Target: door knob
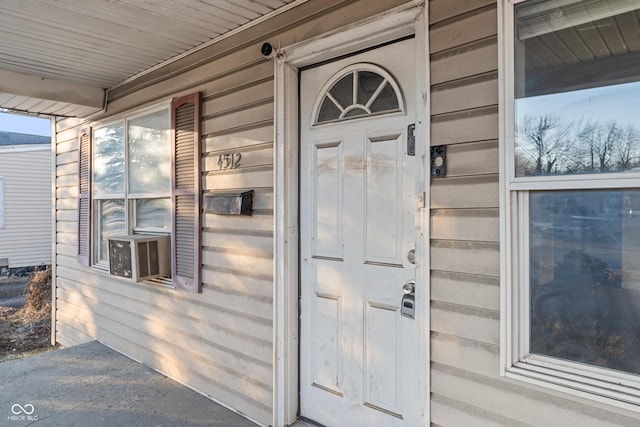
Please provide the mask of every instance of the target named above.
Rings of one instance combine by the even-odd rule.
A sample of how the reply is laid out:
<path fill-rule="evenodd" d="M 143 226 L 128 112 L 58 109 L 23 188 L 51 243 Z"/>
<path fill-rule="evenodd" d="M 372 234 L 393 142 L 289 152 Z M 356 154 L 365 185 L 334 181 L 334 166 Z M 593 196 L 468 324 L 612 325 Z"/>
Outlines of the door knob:
<path fill-rule="evenodd" d="M 413 280 L 411 280 L 409 281 L 403 285 L 403 290 L 404 294 L 411 295 L 413 295 L 415 291 L 415 281 Z"/>

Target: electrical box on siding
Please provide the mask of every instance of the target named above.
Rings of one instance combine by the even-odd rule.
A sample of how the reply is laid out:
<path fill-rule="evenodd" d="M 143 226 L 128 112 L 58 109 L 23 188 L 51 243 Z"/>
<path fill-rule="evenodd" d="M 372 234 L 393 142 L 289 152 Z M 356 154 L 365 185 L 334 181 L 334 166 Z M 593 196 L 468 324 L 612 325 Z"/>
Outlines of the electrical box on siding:
<path fill-rule="evenodd" d="M 253 190 L 247 191 L 220 191 L 209 193 L 204 195 L 204 209 L 205 213 L 209 213 L 227 215 L 252 215 Z"/>

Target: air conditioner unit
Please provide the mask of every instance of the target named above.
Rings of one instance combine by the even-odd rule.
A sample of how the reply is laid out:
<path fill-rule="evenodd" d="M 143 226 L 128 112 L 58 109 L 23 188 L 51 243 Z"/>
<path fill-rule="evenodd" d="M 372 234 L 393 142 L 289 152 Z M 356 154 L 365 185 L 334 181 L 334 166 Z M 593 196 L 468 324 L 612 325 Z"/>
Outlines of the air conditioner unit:
<path fill-rule="evenodd" d="M 142 280 L 171 275 L 170 240 L 169 236 L 157 236 L 137 234 L 109 238 L 109 273 L 113 276 L 127 278 L 134 280 L 138 282 Z"/>

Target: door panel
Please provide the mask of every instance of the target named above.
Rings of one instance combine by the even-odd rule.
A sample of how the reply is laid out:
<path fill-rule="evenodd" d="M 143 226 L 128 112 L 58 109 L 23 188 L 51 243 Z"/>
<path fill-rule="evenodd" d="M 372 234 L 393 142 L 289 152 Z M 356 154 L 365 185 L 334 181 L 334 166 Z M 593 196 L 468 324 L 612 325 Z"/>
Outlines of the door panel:
<path fill-rule="evenodd" d="M 313 384 L 328 391 L 338 394 L 342 394 L 339 388 L 338 378 L 339 374 L 339 355 L 341 352 L 340 344 L 341 338 L 341 298 L 339 295 L 323 293 L 316 291 L 313 309 L 313 344 L 315 357 L 313 361 Z"/>
<path fill-rule="evenodd" d="M 420 380 L 416 374 L 419 342 L 415 320 L 401 316 L 402 286 L 415 278 L 415 268 L 407 259 L 407 253 L 415 247 L 416 184 L 420 168 L 416 157 L 406 155 L 407 127 L 415 121 L 415 68 L 412 63 L 415 41 L 410 39 L 301 72 L 300 216 L 301 222 L 301 253 L 300 406 L 302 416 L 330 427 L 374 426 L 385 427 L 421 425 L 420 404 L 416 399 Z M 318 104 L 323 110 L 331 120 L 317 125 L 313 119 Z M 376 95 L 387 106 L 370 117 L 362 116 L 376 104 Z M 403 90 L 404 105 L 395 105 L 393 88 Z M 371 74 L 384 69 L 379 78 Z M 334 117 L 354 117 L 342 121 Z M 331 87 L 332 77 L 339 83 Z"/>
<path fill-rule="evenodd" d="M 403 166 L 402 133 L 378 137 L 367 137 L 366 149 L 365 204 L 365 234 L 366 262 L 375 263 L 387 263 L 402 266 L 401 254 L 403 231 L 402 227 L 403 187 Z"/>
<path fill-rule="evenodd" d="M 364 345 L 365 357 L 365 404 L 399 416 L 403 413 L 401 409 L 402 359 L 401 320 L 399 314 L 399 305 L 381 301 L 367 300 L 365 308 L 365 341 Z"/>
<path fill-rule="evenodd" d="M 312 236 L 314 248 L 313 252 L 314 256 L 331 258 L 342 259 L 342 214 L 343 210 L 342 201 L 343 176 L 342 169 L 342 144 L 340 140 L 335 142 L 314 144 L 312 174 L 314 178 L 313 187 L 313 207 L 314 223 Z"/>

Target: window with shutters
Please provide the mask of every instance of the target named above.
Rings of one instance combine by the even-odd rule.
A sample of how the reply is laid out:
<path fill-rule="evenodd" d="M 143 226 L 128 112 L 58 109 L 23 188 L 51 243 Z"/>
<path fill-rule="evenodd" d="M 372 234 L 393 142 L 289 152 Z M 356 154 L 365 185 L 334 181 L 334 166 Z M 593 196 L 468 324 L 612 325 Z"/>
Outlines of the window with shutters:
<path fill-rule="evenodd" d="M 111 121 L 94 125 L 92 129 L 82 131 L 80 136 L 78 226 L 78 263 L 107 269 L 109 261 L 108 238 L 131 234 L 171 235 L 173 267 L 171 280 L 174 286 L 196 292 L 200 291 L 200 169 L 200 93 L 184 97 L 175 99 L 171 103 Z"/>

